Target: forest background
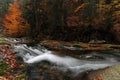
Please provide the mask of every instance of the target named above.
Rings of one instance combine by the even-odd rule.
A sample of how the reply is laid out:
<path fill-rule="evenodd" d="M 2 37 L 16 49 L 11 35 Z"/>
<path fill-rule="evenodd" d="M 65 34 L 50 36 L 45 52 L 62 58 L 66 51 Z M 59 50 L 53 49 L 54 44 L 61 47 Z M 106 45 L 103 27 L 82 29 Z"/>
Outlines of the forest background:
<path fill-rule="evenodd" d="M 54 40 L 71 41 L 75 41 L 88 42 L 92 40 L 104 40 L 111 43 L 119 43 L 120 41 L 120 1 L 118 0 L 0 0 L 0 23 L 1 33 L 3 33 L 7 36 L 16 37 L 29 37 L 36 40 L 42 40 L 49 39 Z"/>

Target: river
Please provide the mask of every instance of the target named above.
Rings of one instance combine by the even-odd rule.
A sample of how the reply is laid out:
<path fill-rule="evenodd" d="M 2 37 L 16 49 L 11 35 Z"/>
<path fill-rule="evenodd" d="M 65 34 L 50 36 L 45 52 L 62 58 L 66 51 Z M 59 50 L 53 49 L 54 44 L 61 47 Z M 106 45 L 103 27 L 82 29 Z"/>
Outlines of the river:
<path fill-rule="evenodd" d="M 54 64 L 56 66 L 51 66 L 63 72 L 65 72 L 70 71 L 73 76 L 75 76 L 86 71 L 92 70 L 101 69 L 106 67 L 115 65 L 120 64 L 120 58 L 119 60 L 120 55 L 120 51 L 119 50 L 115 51 L 94 51 L 88 52 L 84 54 L 78 55 L 78 57 L 77 58 L 69 55 L 66 55 L 62 56 L 64 55 L 54 54 L 56 53 L 55 51 L 51 51 L 40 45 L 39 44 L 35 46 L 28 46 L 25 44 L 17 44 L 15 45 L 11 45 L 14 47 L 14 51 L 16 54 L 16 56 L 18 56 L 22 58 L 24 62 L 25 63 L 31 66 L 32 65 L 33 65 L 32 69 L 36 69 L 34 65 L 36 64 L 40 64 L 44 61 L 46 61 L 50 63 L 50 64 Z M 36 75 L 38 74 L 34 74 L 32 75 Z M 30 80 L 32 80 L 31 78 Z"/>

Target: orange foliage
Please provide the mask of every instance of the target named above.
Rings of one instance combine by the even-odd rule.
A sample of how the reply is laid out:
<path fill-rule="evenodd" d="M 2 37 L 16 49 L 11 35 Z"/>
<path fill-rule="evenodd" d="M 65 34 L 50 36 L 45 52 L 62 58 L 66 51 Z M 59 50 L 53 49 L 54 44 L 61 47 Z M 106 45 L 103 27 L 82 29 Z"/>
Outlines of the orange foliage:
<path fill-rule="evenodd" d="M 85 3 L 80 5 L 75 9 L 74 13 L 75 12 L 76 13 L 77 12 L 81 9 L 82 9 L 89 3 Z"/>
<path fill-rule="evenodd" d="M 99 76 L 91 80 L 103 80 L 103 79 L 101 75 L 99 75 Z"/>
<path fill-rule="evenodd" d="M 67 25 L 72 27 L 75 26 L 79 26 L 79 17 L 77 16 L 69 16 L 71 17 L 67 17 Z"/>
<path fill-rule="evenodd" d="M 17 70 L 17 71 L 11 74 L 10 70 L 21 69 L 23 66 L 23 64 L 18 63 L 20 64 L 18 64 L 15 57 L 15 53 L 11 50 L 10 50 L 9 46 L 0 46 L 1 50 L 0 51 L 1 54 L 0 54 L 2 57 L 2 58 L 7 65 L 8 63 L 8 67 L 5 71 L 4 69 L 4 75 L 2 76 L 5 76 L 1 78 L 0 76 L 0 80 L 16 80 L 14 79 L 22 73 L 22 71 L 21 70 Z"/>
<path fill-rule="evenodd" d="M 3 58 L 7 65 L 8 63 L 9 67 L 10 68 L 12 68 L 10 69 L 15 68 L 19 68 L 20 67 L 16 62 L 15 55 L 13 51 L 9 50 L 9 48 L 5 46 L 1 47 L 1 50 L 2 54 L 0 54 L 4 57 Z"/>
<path fill-rule="evenodd" d="M 77 0 L 73 0 L 74 3 L 77 3 L 79 1 Z"/>
<path fill-rule="evenodd" d="M 15 2 L 9 7 L 8 14 L 5 15 L 4 26 L 6 27 L 7 31 L 8 34 L 12 36 L 19 37 L 23 35 L 25 34 L 23 34 L 25 29 L 28 28 L 29 25 L 28 24 L 22 17 L 22 10 L 21 10 L 18 2 Z"/>

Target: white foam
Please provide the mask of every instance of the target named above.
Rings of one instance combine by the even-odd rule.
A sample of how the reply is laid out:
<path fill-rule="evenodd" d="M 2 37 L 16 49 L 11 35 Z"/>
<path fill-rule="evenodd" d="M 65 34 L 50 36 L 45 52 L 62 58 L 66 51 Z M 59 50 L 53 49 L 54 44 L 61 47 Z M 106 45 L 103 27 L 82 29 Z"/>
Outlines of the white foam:
<path fill-rule="evenodd" d="M 28 47 L 25 45 L 19 45 L 17 46 L 13 46 L 15 47 L 15 51 L 18 52 L 19 52 L 20 56 L 23 58 L 24 62 L 29 64 L 33 63 L 37 63 L 45 60 L 46 61 L 50 61 L 48 62 L 53 63 L 59 66 L 61 66 L 65 68 L 65 69 L 69 69 L 74 72 L 77 73 L 92 69 L 96 70 L 94 69 L 104 68 L 108 66 L 110 66 L 115 65 L 120 63 L 114 60 L 116 59 L 114 59 L 109 61 L 109 60 L 96 61 L 80 60 L 72 57 L 66 56 L 59 56 L 54 54 L 50 51 L 46 50 L 48 49 L 37 50 L 39 49 L 34 49 L 30 47 Z"/>

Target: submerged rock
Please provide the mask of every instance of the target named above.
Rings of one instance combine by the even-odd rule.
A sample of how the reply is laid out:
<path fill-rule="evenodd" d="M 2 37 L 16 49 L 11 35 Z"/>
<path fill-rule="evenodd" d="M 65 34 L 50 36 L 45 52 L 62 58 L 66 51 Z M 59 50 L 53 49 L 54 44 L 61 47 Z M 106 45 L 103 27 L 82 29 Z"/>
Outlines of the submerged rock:
<path fill-rule="evenodd" d="M 39 71 L 38 73 L 38 68 L 33 65 L 31 65 L 27 67 L 27 70 L 28 80 L 39 80 L 40 76 Z"/>

